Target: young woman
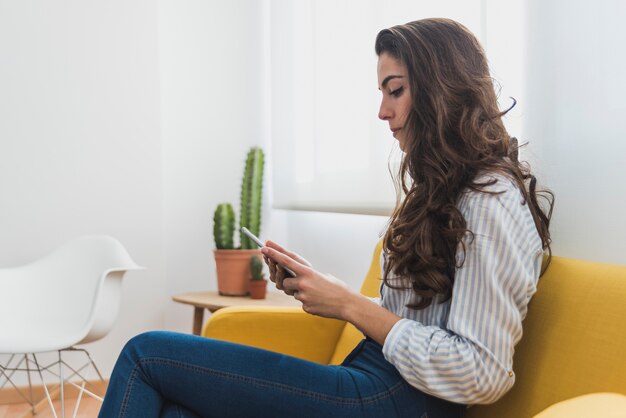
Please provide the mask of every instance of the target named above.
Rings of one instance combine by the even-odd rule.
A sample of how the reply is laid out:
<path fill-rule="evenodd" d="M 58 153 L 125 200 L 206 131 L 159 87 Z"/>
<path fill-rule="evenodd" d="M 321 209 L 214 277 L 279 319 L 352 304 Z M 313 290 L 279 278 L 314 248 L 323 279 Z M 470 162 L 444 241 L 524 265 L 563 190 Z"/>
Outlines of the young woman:
<path fill-rule="evenodd" d="M 544 251 L 550 248 L 549 222 L 553 200 L 551 194 L 545 194 L 547 205 L 545 211 L 539 206 L 535 177 L 516 159 L 517 147 L 505 130 L 483 50 L 473 35 L 462 25 L 447 19 L 424 19 L 381 31 L 376 40 L 378 82 L 382 95 L 379 118 L 387 122 L 404 155 L 397 179 L 401 195 L 384 237 L 383 276 L 380 299 L 374 301 L 348 289 L 339 279 L 318 272 L 299 256 L 268 240 L 262 251 L 278 288 L 300 300 L 306 313 L 347 320 L 364 332 L 365 338 L 340 366 L 325 366 L 262 350 L 194 336 L 153 331 L 133 338 L 123 350 L 112 374 L 100 417 L 384 417 L 460 417 L 467 405 L 494 402 L 510 389 L 516 379 L 512 370 L 513 348 L 522 336 L 522 322 L 539 277 Z M 296 278 L 286 278 L 278 263 L 296 272 Z"/>

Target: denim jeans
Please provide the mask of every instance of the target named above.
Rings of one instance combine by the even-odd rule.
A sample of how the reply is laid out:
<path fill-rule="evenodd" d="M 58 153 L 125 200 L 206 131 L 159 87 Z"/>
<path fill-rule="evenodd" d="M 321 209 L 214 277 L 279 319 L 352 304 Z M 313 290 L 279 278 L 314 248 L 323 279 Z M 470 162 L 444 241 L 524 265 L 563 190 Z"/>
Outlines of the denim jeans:
<path fill-rule="evenodd" d="M 136 336 L 127 343 L 120 355 L 113 371 L 99 418 L 126 417 L 132 418 L 155 417 L 212 417 L 217 418 L 240 417 L 296 418 L 319 417 L 380 417 L 452 418 L 461 417 L 465 407 L 427 395 L 407 384 L 392 365 L 384 359 L 380 345 L 368 339 L 362 341 L 340 366 L 323 365 L 264 350 L 202 337 L 168 332 L 155 331 Z"/>

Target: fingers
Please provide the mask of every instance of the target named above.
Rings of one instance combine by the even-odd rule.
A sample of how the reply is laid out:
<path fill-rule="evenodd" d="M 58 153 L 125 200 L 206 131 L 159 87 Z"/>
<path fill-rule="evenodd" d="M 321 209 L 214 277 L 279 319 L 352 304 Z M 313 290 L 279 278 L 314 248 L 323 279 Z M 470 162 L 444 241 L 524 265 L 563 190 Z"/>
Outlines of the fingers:
<path fill-rule="evenodd" d="M 270 280 L 275 283 L 277 288 L 281 291 L 283 288 L 282 282 L 286 276 L 285 271 L 274 261 L 266 257 L 265 258 L 266 262 L 269 268 L 270 274 Z"/>
<path fill-rule="evenodd" d="M 263 255 L 267 257 L 272 261 L 281 265 L 276 268 L 282 270 L 280 266 L 286 267 L 294 272 L 294 273 L 299 274 L 307 272 L 310 268 L 308 266 L 300 263 L 284 253 L 280 252 L 273 248 L 267 246 L 262 248 Z"/>
<path fill-rule="evenodd" d="M 265 243 L 265 246 L 272 248 L 278 251 L 286 254 L 288 251 L 276 242 L 269 240 L 268 239 Z"/>
<path fill-rule="evenodd" d="M 281 246 L 275 242 L 271 241 L 272 240 L 267 240 L 264 244 L 268 247 L 276 250 L 281 253 L 285 254 L 291 258 L 306 266 L 311 267 L 311 263 L 310 263 L 305 259 L 298 254 L 290 251 Z"/>
<path fill-rule="evenodd" d="M 263 257 L 265 262 L 269 268 L 270 276 L 272 279 L 273 282 L 274 280 L 272 277 L 275 275 L 276 271 L 276 265 L 274 262 L 264 255 Z"/>
<path fill-rule="evenodd" d="M 299 281 L 301 279 L 295 278 L 285 278 L 282 283 L 284 292 L 288 295 L 293 296 L 297 299 L 298 299 Z"/>
<path fill-rule="evenodd" d="M 283 253 L 276 249 L 267 246 L 262 248 L 262 252 L 265 260 L 269 267 L 270 271 L 270 279 L 276 284 L 276 288 L 283 291 L 288 295 L 290 295 L 299 300 L 299 277 L 293 277 L 285 271 L 284 267 L 288 268 L 297 276 L 309 272 L 310 268 L 307 264 L 302 264 L 285 253 Z"/>
<path fill-rule="evenodd" d="M 276 286 L 279 290 L 283 290 L 284 288 L 284 283 L 283 285 L 284 280 L 286 277 L 285 271 L 277 265 L 276 269 L 275 280 Z"/>

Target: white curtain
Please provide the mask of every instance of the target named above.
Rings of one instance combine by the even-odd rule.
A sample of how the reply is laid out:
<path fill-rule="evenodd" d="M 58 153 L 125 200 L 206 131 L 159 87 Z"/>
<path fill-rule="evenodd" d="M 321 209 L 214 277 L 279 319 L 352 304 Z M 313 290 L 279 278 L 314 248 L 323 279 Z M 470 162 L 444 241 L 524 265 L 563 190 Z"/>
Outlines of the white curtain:
<path fill-rule="evenodd" d="M 377 58 L 374 52 L 374 42 L 377 32 L 383 28 L 427 17 L 449 17 L 466 25 L 482 42 L 492 66 L 492 73 L 502 86 L 501 107 L 506 109 L 510 104 L 509 96 L 515 96 L 522 105 L 524 42 L 524 9 L 522 0 L 507 1 L 504 5 L 494 0 L 419 1 L 359 0 L 274 0 L 269 3 L 269 38 L 270 68 L 273 207 L 283 209 L 341 212 L 386 215 L 395 205 L 395 193 L 389 169 L 396 170 L 400 159 L 400 152 L 386 124 L 377 118 L 380 94 L 377 88 L 376 66 Z M 520 135 L 520 110 L 515 110 L 506 120 L 511 135 Z"/>

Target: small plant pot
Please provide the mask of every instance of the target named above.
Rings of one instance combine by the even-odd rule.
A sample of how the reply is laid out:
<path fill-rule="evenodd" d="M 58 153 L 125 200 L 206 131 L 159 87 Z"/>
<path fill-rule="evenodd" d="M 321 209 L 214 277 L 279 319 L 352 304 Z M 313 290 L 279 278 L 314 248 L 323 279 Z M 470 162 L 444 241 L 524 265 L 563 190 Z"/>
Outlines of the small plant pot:
<path fill-rule="evenodd" d="M 249 286 L 250 298 L 255 299 L 265 299 L 266 297 L 267 284 L 267 280 L 263 279 L 263 280 L 249 280 Z"/>
<path fill-rule="evenodd" d="M 214 250 L 217 274 L 217 284 L 219 294 L 227 296 L 246 296 L 249 292 L 249 283 L 251 275 L 250 268 L 250 257 L 254 255 L 260 257 L 260 250 Z"/>

